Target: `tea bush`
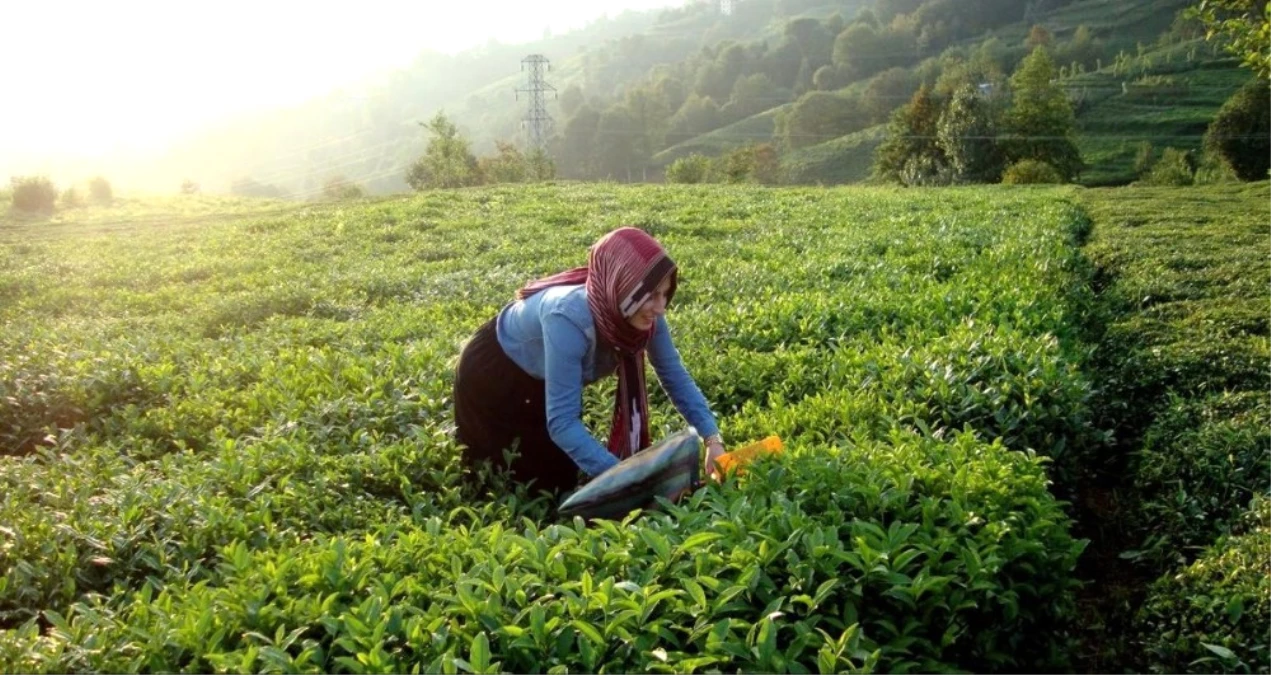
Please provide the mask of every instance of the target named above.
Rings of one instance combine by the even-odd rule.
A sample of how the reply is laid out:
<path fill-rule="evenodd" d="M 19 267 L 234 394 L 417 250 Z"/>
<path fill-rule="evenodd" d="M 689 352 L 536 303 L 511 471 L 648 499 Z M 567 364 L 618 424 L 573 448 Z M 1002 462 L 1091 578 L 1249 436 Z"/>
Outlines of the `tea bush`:
<path fill-rule="evenodd" d="M 1267 640 L 1268 619 L 1271 615 L 1271 502 L 1264 498 L 1258 500 L 1246 517 L 1249 529 L 1244 533 L 1223 538 L 1193 563 L 1175 575 L 1167 575 L 1155 583 L 1139 615 L 1140 638 L 1147 654 L 1151 671 L 1159 673 L 1266 672 L 1271 668 L 1271 644 Z"/>
<path fill-rule="evenodd" d="M 160 210 L 125 237 L 94 237 L 92 209 L 38 242 L 0 240 L 0 318 L 0 433 L 19 450 L 0 461 L 0 670 L 592 670 L 1002 670 L 1065 669 L 1079 542 L 1051 488 L 1102 443 L 1088 403 L 1095 390 L 1080 370 L 1089 353 L 1080 340 L 1088 271 L 1074 247 L 1089 227 L 1064 190 L 757 190 L 727 186 L 622 187 L 563 185 L 434 192 L 367 204 L 223 205 L 224 215 L 179 228 Z M 579 264 L 596 237 L 623 223 L 652 231 L 681 265 L 681 286 L 670 316 L 676 343 L 733 444 L 780 432 L 792 451 L 742 479 L 623 523 L 556 522 L 551 503 L 523 489 L 473 493 L 458 465 L 450 405 L 453 368 L 462 343 L 528 279 Z M 584 421 L 607 429 L 614 394 L 610 380 L 584 393 Z M 684 424 L 660 388 L 652 386 L 650 422 L 656 437 Z"/>

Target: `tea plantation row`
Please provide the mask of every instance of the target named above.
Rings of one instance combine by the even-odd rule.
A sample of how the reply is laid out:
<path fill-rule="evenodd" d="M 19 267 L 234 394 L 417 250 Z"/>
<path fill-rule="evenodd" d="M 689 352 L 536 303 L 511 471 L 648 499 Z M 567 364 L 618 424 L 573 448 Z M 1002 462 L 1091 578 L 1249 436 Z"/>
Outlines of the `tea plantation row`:
<path fill-rule="evenodd" d="M 1217 186 L 1205 189 L 1094 191 L 1083 196 L 1097 225 L 1086 253 L 1098 269 L 1103 328 L 1099 356 L 1090 366 L 1100 376 L 1100 426 L 1117 429 L 1120 438 L 1105 462 L 1126 506 L 1116 518 L 1130 549 L 1122 553 L 1151 584 L 1140 607 L 1128 618 L 1131 665 L 1154 672 L 1267 672 L 1271 667 L 1271 489 L 1271 281 L 1266 183 L 1253 186 Z"/>
<path fill-rule="evenodd" d="M 1105 437 L 1095 426 L 1079 328 L 1091 307 L 1087 269 L 1076 248 L 1090 225 L 1062 190 L 776 190 L 566 185 L 437 193 L 352 206 L 311 206 L 168 229 L 157 212 L 146 226 L 98 232 L 88 227 L 38 239 L 0 229 L 0 447 L 0 671 L 673 671 L 1012 670 L 1068 667 L 1076 561 L 1083 548 L 1051 488 L 1051 476 L 1065 488 Z M 450 419 L 451 374 L 461 342 L 528 278 L 579 264 L 598 235 L 626 223 L 655 233 L 681 265 L 682 283 L 669 319 L 681 352 L 735 444 L 777 432 L 788 442 L 789 456 L 684 502 L 616 524 L 556 521 L 548 503 L 518 488 L 477 494 L 462 484 Z M 587 390 L 584 415 L 594 429 L 607 428 L 612 382 Z M 654 390 L 655 436 L 683 424 L 659 390 Z"/>

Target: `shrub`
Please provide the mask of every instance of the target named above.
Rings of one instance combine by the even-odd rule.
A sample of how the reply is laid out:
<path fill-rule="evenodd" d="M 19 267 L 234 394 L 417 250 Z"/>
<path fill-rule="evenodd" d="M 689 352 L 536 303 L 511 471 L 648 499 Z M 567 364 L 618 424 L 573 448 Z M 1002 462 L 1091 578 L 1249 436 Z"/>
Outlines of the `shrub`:
<path fill-rule="evenodd" d="M 1134 170 L 1136 177 L 1141 178 L 1145 177 L 1150 170 L 1156 159 L 1154 149 L 1151 143 L 1147 141 L 1141 141 L 1137 147 L 1134 164 Z"/>
<path fill-rule="evenodd" d="M 1048 184 L 1065 182 L 1056 168 L 1044 161 L 1030 159 L 1026 159 L 1017 162 L 1008 167 L 1002 174 L 1002 184 Z"/>
<path fill-rule="evenodd" d="M 365 192 L 360 186 L 341 175 L 337 176 L 333 176 L 326 181 L 323 186 L 322 195 L 324 199 L 336 201 L 361 198 L 365 196 Z"/>
<path fill-rule="evenodd" d="M 1204 142 L 1206 150 L 1224 159 L 1242 181 L 1266 180 L 1271 163 L 1271 103 L 1269 99 L 1266 81 L 1255 78 L 1230 98 L 1220 109 L 1206 132 Z"/>
<path fill-rule="evenodd" d="M 60 203 L 63 208 L 76 208 L 84 206 L 84 201 L 76 188 L 73 186 L 64 190 L 60 197 Z"/>
<path fill-rule="evenodd" d="M 693 184 L 705 182 L 711 166 L 711 159 L 697 152 L 675 160 L 668 168 L 666 174 L 667 183 L 674 183 Z"/>
<path fill-rule="evenodd" d="M 50 179 L 44 176 L 28 176 L 11 178 L 13 206 L 18 209 L 30 212 L 51 212 L 54 208 L 57 195 L 56 189 Z"/>
<path fill-rule="evenodd" d="M 271 184 L 262 184 L 251 178 L 244 178 L 233 181 L 231 185 L 231 194 L 238 196 L 270 198 L 278 198 L 282 196 L 282 191 L 277 187 Z"/>
<path fill-rule="evenodd" d="M 1146 185 L 1163 186 L 1185 186 L 1193 184 L 1194 175 L 1186 152 L 1171 147 L 1164 150 L 1159 158 L 1153 165 L 1141 182 Z"/>
<path fill-rule="evenodd" d="M 1202 557 L 1179 573 L 1165 576 L 1152 585 L 1145 603 L 1137 617 L 1137 631 L 1151 671 L 1159 673 L 1266 672 L 1271 668 L 1267 628 L 1271 623 L 1271 500 L 1259 499 L 1246 517 L 1249 530 L 1242 534 L 1224 538 L 1206 552 Z"/>
<path fill-rule="evenodd" d="M 182 183 L 180 190 L 181 194 L 192 195 L 200 192 L 200 187 L 198 183 L 190 179 L 185 179 Z"/>
<path fill-rule="evenodd" d="M 94 203 L 105 205 L 111 203 L 113 199 L 113 192 L 111 184 L 102 176 L 97 176 L 89 181 L 89 189 L 90 197 Z"/>
<path fill-rule="evenodd" d="M 1146 431 L 1133 485 L 1142 505 L 1136 518 L 1139 531 L 1152 533 L 1140 555 L 1161 568 L 1176 561 L 1189 562 L 1194 555 L 1192 550 L 1210 544 L 1220 535 L 1228 534 L 1248 505 L 1251 495 L 1266 491 L 1271 481 L 1271 405 L 1264 390 L 1220 394 L 1196 401 L 1173 397 L 1168 407 Z"/>

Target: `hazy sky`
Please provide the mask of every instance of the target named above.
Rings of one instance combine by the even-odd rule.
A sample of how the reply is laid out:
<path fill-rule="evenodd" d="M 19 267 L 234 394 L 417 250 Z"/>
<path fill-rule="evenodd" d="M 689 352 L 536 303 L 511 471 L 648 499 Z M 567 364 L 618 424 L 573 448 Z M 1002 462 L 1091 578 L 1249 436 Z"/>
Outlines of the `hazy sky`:
<path fill-rule="evenodd" d="M 424 49 L 453 53 L 496 39 L 507 44 L 536 39 L 549 27 L 558 34 L 604 15 L 614 16 L 625 9 L 645 9 L 683 4 L 683 0 L 545 0 L 538 2 L 475 0 L 350 0 L 340 3 L 287 0 L 219 0 L 212 2 L 121 0 L 43 0 L 7 3 L 4 12 L 4 34 L 0 39 L 0 88 L 0 167 L 8 155 L 75 152 L 91 154 L 145 149 L 211 120 L 244 110 L 296 102 L 382 70 L 408 64 Z"/>

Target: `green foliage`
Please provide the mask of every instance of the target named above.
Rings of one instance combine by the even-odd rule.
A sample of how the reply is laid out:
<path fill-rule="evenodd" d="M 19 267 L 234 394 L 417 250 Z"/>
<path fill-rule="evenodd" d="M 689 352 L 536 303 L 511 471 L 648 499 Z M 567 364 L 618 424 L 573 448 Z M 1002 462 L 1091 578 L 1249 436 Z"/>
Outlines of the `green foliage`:
<path fill-rule="evenodd" d="M 835 40 L 832 60 L 835 66 L 844 71 L 848 81 L 866 78 L 881 70 L 884 62 L 879 56 L 894 51 L 894 45 L 888 43 L 886 35 L 879 33 L 876 27 L 864 22 L 858 22 L 843 31 Z"/>
<path fill-rule="evenodd" d="M 428 123 L 419 123 L 430 133 L 431 138 L 425 152 L 409 169 L 406 179 L 411 188 L 417 191 L 429 188 L 456 188 L 480 184 L 480 175 L 476 158 L 469 149 L 469 143 L 460 133 L 457 126 L 440 110 Z"/>
<path fill-rule="evenodd" d="M 972 85 L 967 84 L 957 90 L 942 113 L 937 126 L 937 142 L 949 165 L 954 182 L 993 182 L 999 179 L 1003 168 L 1001 155 L 996 142 L 996 125 L 992 110 Z"/>
<path fill-rule="evenodd" d="M 1262 673 L 1271 669 L 1271 646 L 1267 639 L 1267 627 L 1271 622 L 1271 500 L 1258 499 L 1246 517 L 1247 529 L 1243 534 L 1225 537 L 1177 575 L 1167 575 L 1154 584 L 1138 616 L 1139 637 L 1145 649 L 1151 673 Z"/>
<path fill-rule="evenodd" d="M 1038 47 L 1023 61 L 1011 78 L 1012 104 L 1006 115 L 1002 145 L 1008 164 L 1030 159 L 1051 165 L 1065 181 L 1073 180 L 1084 166 L 1074 140 L 1075 119 L 1072 107 L 1063 90 L 1054 84 L 1056 73 L 1050 54 L 1044 47 Z"/>
<path fill-rule="evenodd" d="M 258 204 L 181 229 L 164 210 L 145 214 L 130 237 L 96 237 L 92 209 L 30 246 L 4 243 L 0 312 L 0 446 L 25 455 L 1 458 L 0 671 L 481 671 L 980 671 L 1068 669 L 1076 558 L 1082 549 L 1050 487 L 1050 471 L 1063 476 L 1090 428 L 1084 348 L 1076 341 L 1083 273 L 1073 244 L 1084 222 L 1062 192 L 755 189 L 730 186 L 513 186 L 423 194 L 359 204 L 285 204 L 263 215 Z M 615 223 L 637 223 L 654 231 L 687 270 L 672 320 L 683 359 L 719 414 L 724 434 L 738 442 L 780 432 L 790 450 L 738 479 L 622 523 L 559 521 L 544 498 L 497 483 L 486 493 L 465 485 L 449 423 L 453 362 L 461 343 L 527 279 L 578 263 L 588 243 Z M 584 392 L 584 420 L 602 426 L 612 409 L 612 382 Z M 659 435 L 682 423 L 661 390 L 651 386 L 651 424 Z"/>
<path fill-rule="evenodd" d="M 283 196 L 282 190 L 276 186 L 271 184 L 263 184 L 258 182 L 252 178 L 248 177 L 234 180 L 231 184 L 230 191 L 232 195 L 243 197 L 266 198 L 279 198 Z"/>
<path fill-rule="evenodd" d="M 199 184 L 191 179 L 184 179 L 180 188 L 180 193 L 184 195 L 192 195 L 200 193 L 200 188 Z"/>
<path fill-rule="evenodd" d="M 773 145 L 766 143 L 746 146 L 737 149 L 718 159 L 713 165 L 711 175 L 726 183 L 746 183 L 775 184 L 781 182 L 780 167 L 777 151 Z"/>
<path fill-rule="evenodd" d="M 20 210 L 30 212 L 51 212 L 54 208 L 57 192 L 51 180 L 45 176 L 11 177 L 11 196 L 13 207 Z"/>
<path fill-rule="evenodd" d="M 478 160 L 477 172 L 483 183 L 517 183 L 524 182 L 528 176 L 528 168 L 526 158 L 514 144 L 503 141 L 496 141 L 496 154 L 488 157 L 483 157 Z"/>
<path fill-rule="evenodd" d="M 1138 145 L 1135 155 L 1134 166 L 1135 175 L 1140 178 L 1145 177 L 1155 163 L 1156 159 L 1154 148 L 1149 141 L 1141 141 Z"/>
<path fill-rule="evenodd" d="M 711 167 L 711 159 L 698 153 L 694 153 L 676 160 L 667 168 L 666 179 L 668 183 L 694 184 L 705 182 Z"/>
<path fill-rule="evenodd" d="M 358 185 L 352 182 L 343 175 L 336 175 L 329 178 L 324 182 L 322 190 L 322 197 L 327 200 L 336 201 L 355 199 L 359 199 L 365 196 L 364 190 Z"/>
<path fill-rule="evenodd" d="M 1187 398 L 1172 393 L 1166 407 L 1145 434 L 1136 462 L 1138 467 L 1133 484 L 1139 505 L 1134 529 L 1149 534 L 1141 548 L 1135 551 L 1134 558 L 1153 563 L 1158 571 L 1175 562 L 1189 563 L 1196 551 L 1214 541 L 1217 536 L 1230 533 L 1249 503 L 1251 495 L 1268 494 L 1271 476 L 1271 404 L 1265 391 L 1245 391 L 1237 393 L 1221 392 L 1202 398 Z"/>
<path fill-rule="evenodd" d="M 89 181 L 88 185 L 90 198 L 95 203 L 101 205 L 109 205 L 113 200 L 113 192 L 112 187 L 108 180 L 101 176 L 96 176 Z"/>
<path fill-rule="evenodd" d="M 1141 182 L 1146 185 L 1171 186 L 1184 186 L 1191 185 L 1194 180 L 1194 171 L 1189 160 L 1188 153 L 1174 148 L 1166 148 Z"/>
<path fill-rule="evenodd" d="M 886 138 L 875 152 L 874 175 L 883 180 L 898 182 L 905 185 L 919 185 L 933 183 L 944 183 L 951 179 L 945 155 L 938 142 L 939 134 L 940 105 L 927 86 L 923 85 L 913 96 L 909 103 L 896 111 L 888 124 Z"/>
<path fill-rule="evenodd" d="M 776 133 L 785 147 L 795 149 L 818 144 L 868 127 L 868 117 L 858 97 L 846 96 L 820 91 L 811 91 L 800 97 L 793 107 L 778 114 Z"/>
<path fill-rule="evenodd" d="M 1025 159 L 1016 162 L 1007 167 L 1001 176 L 1001 182 L 1005 184 L 1053 184 L 1065 182 L 1064 178 L 1056 168 L 1046 162 L 1034 159 Z"/>
<path fill-rule="evenodd" d="M 63 208 L 78 208 L 85 205 L 85 201 L 73 185 L 63 191 L 59 199 L 60 206 Z"/>
<path fill-rule="evenodd" d="M 1250 81 L 1223 105 L 1206 131 L 1204 142 L 1206 150 L 1229 165 L 1241 180 L 1250 181 L 1266 179 L 1271 168 L 1271 101 L 1271 92 L 1265 79 L 1256 79 Z"/>
<path fill-rule="evenodd" d="M 1264 95 L 1266 83 L 1271 81 L 1271 58 L 1266 47 L 1271 41 L 1271 7 L 1266 0 L 1204 0 L 1191 8 L 1187 16 L 1200 21 L 1206 29 L 1206 38 L 1211 40 L 1220 36 L 1227 51 L 1241 59 L 1244 66 L 1251 69 L 1264 84 Z"/>

